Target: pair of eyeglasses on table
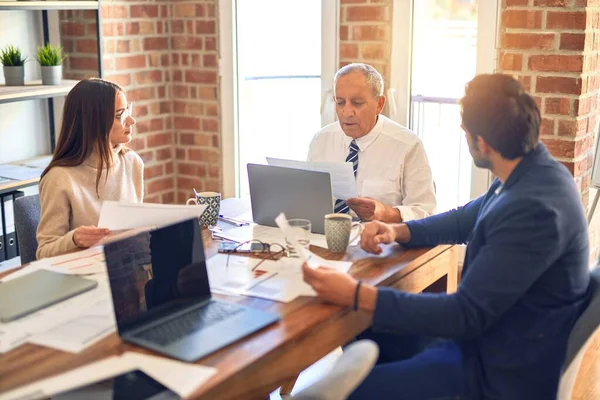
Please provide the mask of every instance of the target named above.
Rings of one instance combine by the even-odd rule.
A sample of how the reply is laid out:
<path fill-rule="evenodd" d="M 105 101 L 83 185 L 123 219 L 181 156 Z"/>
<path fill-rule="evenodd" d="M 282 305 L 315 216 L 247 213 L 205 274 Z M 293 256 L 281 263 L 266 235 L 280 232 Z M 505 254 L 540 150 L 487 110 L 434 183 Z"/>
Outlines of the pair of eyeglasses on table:
<path fill-rule="evenodd" d="M 284 245 L 277 243 L 266 243 L 257 239 L 253 239 L 242 242 L 230 242 L 221 240 L 219 246 L 219 253 L 227 254 L 226 267 L 229 267 L 229 259 L 232 254 L 240 255 L 248 255 L 263 259 L 252 267 L 253 272 L 264 260 L 271 260 L 276 261 L 287 255 L 286 247 Z"/>

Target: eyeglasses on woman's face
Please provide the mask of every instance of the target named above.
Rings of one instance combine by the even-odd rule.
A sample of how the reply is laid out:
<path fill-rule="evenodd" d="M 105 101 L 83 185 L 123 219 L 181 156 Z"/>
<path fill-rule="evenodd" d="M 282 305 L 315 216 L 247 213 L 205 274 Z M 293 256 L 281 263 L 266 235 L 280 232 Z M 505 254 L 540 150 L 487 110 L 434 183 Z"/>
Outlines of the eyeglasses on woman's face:
<path fill-rule="evenodd" d="M 133 105 L 132 101 L 131 103 L 130 101 L 125 109 L 121 109 L 117 111 L 115 118 L 115 119 L 119 120 L 122 126 L 125 126 L 128 117 L 132 115 Z"/>

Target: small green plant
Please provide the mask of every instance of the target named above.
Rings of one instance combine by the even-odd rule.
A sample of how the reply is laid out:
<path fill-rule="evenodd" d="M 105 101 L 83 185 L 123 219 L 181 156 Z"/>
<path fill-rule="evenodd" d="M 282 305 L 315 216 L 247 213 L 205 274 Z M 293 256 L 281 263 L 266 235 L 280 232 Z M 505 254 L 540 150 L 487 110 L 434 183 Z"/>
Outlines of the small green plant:
<path fill-rule="evenodd" d="M 42 46 L 37 49 L 36 58 L 41 66 L 56 66 L 61 65 L 64 60 L 67 56 L 67 54 L 63 54 L 63 48 L 60 46 L 53 46 L 49 43 L 44 46 Z"/>
<path fill-rule="evenodd" d="M 23 66 L 27 59 L 27 57 L 23 57 L 20 49 L 15 46 L 9 45 L 0 51 L 0 62 L 4 66 Z"/>

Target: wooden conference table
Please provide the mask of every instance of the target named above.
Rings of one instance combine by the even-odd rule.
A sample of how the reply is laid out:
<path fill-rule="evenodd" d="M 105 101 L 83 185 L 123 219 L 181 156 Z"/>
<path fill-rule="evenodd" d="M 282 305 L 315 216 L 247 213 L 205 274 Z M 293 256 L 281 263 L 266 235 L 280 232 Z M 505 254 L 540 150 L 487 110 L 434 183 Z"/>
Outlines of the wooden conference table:
<path fill-rule="evenodd" d="M 218 296 L 249 306 L 277 312 L 282 320 L 202 359 L 197 363 L 218 368 L 218 373 L 194 392 L 193 399 L 264 399 L 276 388 L 293 379 L 304 369 L 341 345 L 345 344 L 371 325 L 371 315 L 324 303 L 314 297 L 300 297 L 289 303 L 280 303 L 259 298 Z M 356 247 L 349 248 L 349 253 L 344 255 L 334 254 L 322 248 L 311 246 L 311 250 L 326 258 L 356 261 L 349 272 L 367 283 L 379 286 L 393 286 L 409 292 L 420 292 L 436 282 L 440 284 L 446 276 L 447 291 L 455 291 L 458 279 L 456 246 L 443 245 L 431 248 L 403 250 L 399 245 L 390 245 L 384 249 L 384 257 L 373 257 Z M 152 354 L 152 352 L 133 345 L 123 343 L 115 333 L 78 354 L 72 354 L 30 344 L 26 344 L 0 356 L 0 393 L 37 380 L 78 367 L 91 362 L 127 351 L 135 351 Z M 204 235 L 207 258 L 216 253 L 217 244 L 205 230 Z"/>

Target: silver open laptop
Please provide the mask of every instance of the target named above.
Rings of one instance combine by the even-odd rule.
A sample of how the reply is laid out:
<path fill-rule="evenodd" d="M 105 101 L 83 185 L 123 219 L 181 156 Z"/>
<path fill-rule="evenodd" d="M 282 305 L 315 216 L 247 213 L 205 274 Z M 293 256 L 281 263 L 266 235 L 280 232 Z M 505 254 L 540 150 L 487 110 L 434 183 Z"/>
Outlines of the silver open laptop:
<path fill-rule="evenodd" d="M 297 218 L 310 219 L 313 233 L 324 234 L 324 216 L 333 212 L 333 201 L 330 175 L 326 173 L 266 165 L 247 164 L 253 219 L 255 223 L 268 226 L 276 226 L 275 218 L 283 211 L 288 219 Z"/>
<path fill-rule="evenodd" d="M 211 298 L 210 290 L 200 227 L 197 219 L 190 219 L 185 221 L 150 231 L 143 232 L 131 237 L 105 244 L 104 251 L 119 335 L 125 340 L 184 361 L 194 361 L 278 320 L 278 315 Z"/>

